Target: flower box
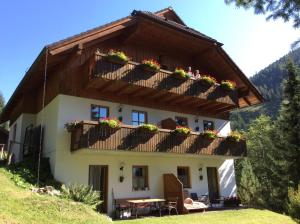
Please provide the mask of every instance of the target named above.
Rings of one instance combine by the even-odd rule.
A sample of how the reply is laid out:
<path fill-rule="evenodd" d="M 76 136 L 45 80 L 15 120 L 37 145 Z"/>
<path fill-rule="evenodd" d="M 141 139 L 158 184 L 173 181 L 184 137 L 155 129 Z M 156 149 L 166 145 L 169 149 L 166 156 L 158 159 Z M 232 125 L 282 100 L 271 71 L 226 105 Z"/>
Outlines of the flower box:
<path fill-rule="evenodd" d="M 140 132 L 140 133 L 147 134 L 154 134 L 158 132 L 158 127 L 156 125 L 150 124 L 143 124 L 138 127 L 138 128 Z"/>
<path fill-rule="evenodd" d="M 72 132 L 78 128 L 81 123 L 76 121 L 72 122 L 68 122 L 64 125 L 65 129 L 69 132 Z"/>
<path fill-rule="evenodd" d="M 143 60 L 142 63 L 142 67 L 145 71 L 154 72 L 158 72 L 160 69 L 160 64 L 156 61 L 152 59 L 146 59 L 148 60 Z"/>
<path fill-rule="evenodd" d="M 129 59 L 124 52 L 120 51 L 110 50 L 106 57 L 107 60 L 114 63 L 121 64 L 126 64 L 129 60 Z"/>
<path fill-rule="evenodd" d="M 202 133 L 201 134 L 202 136 L 207 139 L 212 140 L 216 139 L 218 135 L 218 132 L 215 130 L 206 130 Z"/>
<path fill-rule="evenodd" d="M 99 121 L 99 125 L 102 127 L 110 129 L 119 129 L 121 125 L 121 122 L 119 120 L 111 118 L 103 118 L 105 119 L 100 119 Z"/>
<path fill-rule="evenodd" d="M 190 77 L 190 76 L 184 69 L 180 68 L 176 68 L 173 74 L 174 74 L 175 77 L 181 79 L 189 79 Z"/>
<path fill-rule="evenodd" d="M 187 136 L 191 133 L 191 129 L 187 127 L 179 126 L 177 126 L 176 129 L 175 128 L 173 132 L 177 135 L 180 136 Z"/>
<path fill-rule="evenodd" d="M 227 91 L 233 91 L 236 87 L 236 83 L 232 81 L 228 80 L 225 80 L 221 81 L 220 87 L 223 89 Z"/>
<path fill-rule="evenodd" d="M 216 84 L 216 80 L 215 78 L 208 75 L 204 75 L 200 77 L 199 80 L 201 84 L 202 82 L 202 84 L 210 87 L 211 86 Z"/>
<path fill-rule="evenodd" d="M 239 141 L 245 138 L 243 136 L 240 132 L 236 131 L 232 131 L 226 138 L 226 140 L 233 142 L 241 142 Z"/>

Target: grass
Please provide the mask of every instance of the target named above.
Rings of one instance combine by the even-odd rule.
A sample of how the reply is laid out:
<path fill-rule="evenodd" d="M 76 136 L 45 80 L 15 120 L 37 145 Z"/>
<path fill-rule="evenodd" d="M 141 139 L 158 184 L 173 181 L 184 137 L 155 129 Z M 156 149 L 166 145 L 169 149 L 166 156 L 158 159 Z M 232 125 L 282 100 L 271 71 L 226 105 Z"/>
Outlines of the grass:
<path fill-rule="evenodd" d="M 196 213 L 188 215 L 172 216 L 167 216 L 160 218 L 148 218 L 132 220 L 121 221 L 117 221 L 116 224 L 187 224 L 185 223 L 192 224 L 297 224 L 290 217 L 272 212 L 267 210 L 247 209 L 241 210 L 235 210 L 216 212 Z"/>
<path fill-rule="evenodd" d="M 10 178 L 11 176 L 5 168 L 0 168 L 0 224 L 41 224 L 39 223 L 48 224 L 56 223 L 73 224 L 106 224 L 111 222 L 106 216 L 98 214 L 88 206 L 70 201 L 65 199 L 61 199 L 57 197 L 53 197 L 45 195 L 40 195 L 33 193 L 27 189 L 24 189 L 17 186 L 14 183 Z"/>
<path fill-rule="evenodd" d="M 40 223 L 47 224 L 58 223 L 71 224 L 105 224 L 112 223 L 110 219 L 103 215 L 96 213 L 92 208 L 81 203 L 77 203 L 69 200 L 43 195 L 35 194 L 28 190 L 27 184 L 22 182 L 21 187 L 16 185 L 21 182 L 18 177 L 16 182 L 16 175 L 11 174 L 4 168 L 0 167 L 0 224 L 36 224 Z M 175 216 L 167 216 L 160 218 L 148 218 L 132 220 L 115 221 L 114 224 L 183 224 L 187 223 L 198 224 L 270 224 L 297 224 L 289 217 L 266 210 L 245 209 L 243 210 L 236 210 L 217 212 L 195 213 L 195 214 Z"/>

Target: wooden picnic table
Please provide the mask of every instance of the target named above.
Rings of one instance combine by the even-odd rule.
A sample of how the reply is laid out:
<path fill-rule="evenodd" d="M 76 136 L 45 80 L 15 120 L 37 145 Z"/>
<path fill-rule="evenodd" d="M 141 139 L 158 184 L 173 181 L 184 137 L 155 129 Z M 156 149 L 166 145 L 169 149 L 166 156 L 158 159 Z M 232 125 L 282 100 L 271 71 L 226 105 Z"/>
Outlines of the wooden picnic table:
<path fill-rule="evenodd" d="M 148 199 L 141 199 L 127 200 L 127 202 L 129 202 L 131 206 L 131 210 L 136 212 L 135 213 L 136 219 L 137 217 L 139 208 L 140 209 L 142 209 L 148 207 L 152 204 L 156 204 L 155 207 L 159 211 L 160 217 L 161 215 L 161 207 L 160 205 L 161 203 L 167 201 L 164 199 L 155 198 L 152 198 Z M 143 205 L 145 206 L 140 206 Z"/>

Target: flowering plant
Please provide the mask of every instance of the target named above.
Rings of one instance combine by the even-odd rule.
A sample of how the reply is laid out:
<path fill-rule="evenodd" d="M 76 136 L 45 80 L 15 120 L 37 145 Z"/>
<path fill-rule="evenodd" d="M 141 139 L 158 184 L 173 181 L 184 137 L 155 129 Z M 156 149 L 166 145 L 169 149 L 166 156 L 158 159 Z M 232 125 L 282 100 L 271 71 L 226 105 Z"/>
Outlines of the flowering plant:
<path fill-rule="evenodd" d="M 129 59 L 124 52 L 120 51 L 115 51 L 117 50 L 110 49 L 107 55 L 107 58 L 108 60 L 113 62 L 125 64 L 126 63 L 130 60 Z"/>
<path fill-rule="evenodd" d="M 232 81 L 228 80 L 222 80 L 220 86 L 224 89 L 230 91 L 235 89 L 236 87 L 236 83 Z"/>
<path fill-rule="evenodd" d="M 158 131 L 158 127 L 156 125 L 152 124 L 143 124 L 138 127 L 142 130 L 143 130 L 153 133 L 157 132 Z"/>
<path fill-rule="evenodd" d="M 189 135 L 191 131 L 192 130 L 188 127 L 178 126 L 176 126 L 176 129 L 174 131 L 175 133 L 185 135 Z"/>
<path fill-rule="evenodd" d="M 69 122 L 65 123 L 64 128 L 69 132 L 73 131 L 80 123 L 81 122 L 76 121 L 72 121 L 74 122 Z"/>
<path fill-rule="evenodd" d="M 215 130 L 205 130 L 201 135 L 209 139 L 213 139 L 217 138 L 218 134 L 219 133 Z"/>
<path fill-rule="evenodd" d="M 215 84 L 216 84 L 216 79 L 213 77 L 208 75 L 204 75 L 199 78 L 199 79 L 202 83 L 206 85 L 211 86 Z"/>
<path fill-rule="evenodd" d="M 121 122 L 117 119 L 111 118 L 102 118 L 104 119 L 100 119 L 99 122 L 100 125 L 103 126 L 109 127 L 113 129 L 118 128 L 121 126 Z"/>
<path fill-rule="evenodd" d="M 174 74 L 181 78 L 186 79 L 190 78 L 190 76 L 184 69 L 180 68 L 176 68 L 174 72 Z"/>
<path fill-rule="evenodd" d="M 156 72 L 160 70 L 160 64 L 156 61 L 153 59 L 146 59 L 142 61 L 143 68 L 146 70 Z"/>
<path fill-rule="evenodd" d="M 237 131 L 233 131 L 225 138 L 227 139 L 234 142 L 238 142 L 244 138 L 242 134 L 243 133 L 241 133 Z"/>

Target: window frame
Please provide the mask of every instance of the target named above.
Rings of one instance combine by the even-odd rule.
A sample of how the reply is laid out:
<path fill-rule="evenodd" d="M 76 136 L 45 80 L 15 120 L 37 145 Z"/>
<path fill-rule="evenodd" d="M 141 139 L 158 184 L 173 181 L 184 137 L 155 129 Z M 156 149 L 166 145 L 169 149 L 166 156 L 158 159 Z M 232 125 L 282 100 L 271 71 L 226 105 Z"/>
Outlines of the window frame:
<path fill-rule="evenodd" d="M 100 116 L 100 108 L 105 108 L 107 111 L 107 116 L 105 117 L 109 117 L 110 111 L 109 112 L 109 107 L 107 106 L 99 105 L 95 104 L 91 104 L 90 111 L 90 117 L 92 121 L 97 121 L 104 118 L 100 117 L 96 120 L 94 119 L 93 118 L 92 108 L 94 107 L 98 107 L 99 108 L 98 111 Z"/>
<path fill-rule="evenodd" d="M 177 166 L 177 177 L 181 182 L 183 184 L 183 188 L 191 188 L 191 174 L 190 167 L 188 166 Z M 178 169 L 184 169 L 186 170 L 187 178 L 187 183 L 184 183 L 180 180 L 178 172 Z"/>
<path fill-rule="evenodd" d="M 143 113 L 145 118 L 145 120 L 142 124 L 147 124 L 148 122 L 148 115 L 146 111 L 132 110 L 131 115 L 131 125 L 132 125 L 136 126 L 133 124 L 134 122 L 139 124 L 137 126 L 141 125 L 140 119 L 139 121 L 139 114 Z M 138 113 L 138 121 L 134 121 L 133 118 L 133 113 Z"/>
<path fill-rule="evenodd" d="M 177 125 L 185 127 L 188 127 L 188 118 L 187 117 L 179 116 L 175 116 L 175 121 Z M 186 120 L 186 125 L 184 125 L 178 124 L 177 120 L 180 119 Z"/>
<path fill-rule="evenodd" d="M 215 122 L 210 120 L 203 120 L 203 128 L 204 132 L 206 130 L 214 130 L 215 128 Z M 205 129 L 205 123 L 209 123 L 210 121 L 212 124 L 212 129 Z"/>
<path fill-rule="evenodd" d="M 149 170 L 147 165 L 132 165 L 132 191 L 146 191 L 150 190 L 149 183 Z M 135 176 L 133 171 L 135 171 L 133 170 L 137 168 L 140 168 L 145 169 L 145 175 L 143 176 L 145 184 L 144 189 L 139 188 L 139 187 L 136 189 L 134 189 L 134 178 L 136 178 L 136 176 Z"/>

